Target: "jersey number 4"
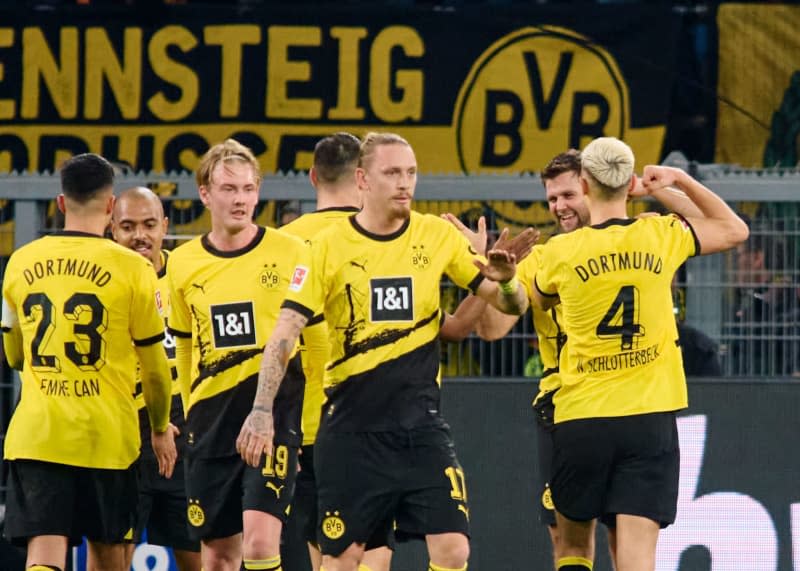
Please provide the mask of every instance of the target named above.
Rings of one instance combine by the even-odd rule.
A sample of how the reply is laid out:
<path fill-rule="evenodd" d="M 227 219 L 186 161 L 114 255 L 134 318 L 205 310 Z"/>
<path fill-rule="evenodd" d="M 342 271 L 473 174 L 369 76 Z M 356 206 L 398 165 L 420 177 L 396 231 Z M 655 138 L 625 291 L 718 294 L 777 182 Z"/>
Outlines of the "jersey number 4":
<path fill-rule="evenodd" d="M 627 285 L 621 287 L 606 313 L 596 327 L 596 334 L 598 338 L 604 339 L 621 337 L 621 351 L 629 351 L 633 349 L 633 338 L 644 335 L 644 327 L 638 323 L 639 313 L 639 293 L 635 286 Z"/>
<path fill-rule="evenodd" d="M 101 334 L 106 331 L 108 318 L 106 309 L 96 295 L 91 293 L 74 293 L 64 304 L 62 314 L 65 319 L 74 323 L 72 327 L 74 340 L 64 342 L 64 355 L 82 371 L 98 371 L 105 363 L 106 344 Z M 39 312 L 39 320 L 34 337 L 31 343 L 31 365 L 34 370 L 57 372 L 61 371 L 61 364 L 57 355 L 43 353 L 57 326 L 57 317 L 54 305 L 47 295 L 43 293 L 28 294 L 23 303 L 24 316 L 30 321 L 34 321 Z M 88 311 L 88 320 L 85 316 Z"/>

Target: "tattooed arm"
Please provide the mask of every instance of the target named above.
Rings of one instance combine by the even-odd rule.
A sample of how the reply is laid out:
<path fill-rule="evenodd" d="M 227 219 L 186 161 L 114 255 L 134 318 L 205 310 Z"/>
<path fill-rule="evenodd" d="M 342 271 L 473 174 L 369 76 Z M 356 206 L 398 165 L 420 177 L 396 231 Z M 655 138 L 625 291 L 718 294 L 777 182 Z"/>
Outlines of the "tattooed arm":
<path fill-rule="evenodd" d="M 255 468 L 260 464 L 262 451 L 271 454 L 274 434 L 273 403 L 281 382 L 285 374 L 292 351 L 308 319 L 294 309 L 282 308 L 271 336 L 264 349 L 258 377 L 258 386 L 252 410 L 244 422 L 236 442 L 236 448 L 245 462 Z"/>

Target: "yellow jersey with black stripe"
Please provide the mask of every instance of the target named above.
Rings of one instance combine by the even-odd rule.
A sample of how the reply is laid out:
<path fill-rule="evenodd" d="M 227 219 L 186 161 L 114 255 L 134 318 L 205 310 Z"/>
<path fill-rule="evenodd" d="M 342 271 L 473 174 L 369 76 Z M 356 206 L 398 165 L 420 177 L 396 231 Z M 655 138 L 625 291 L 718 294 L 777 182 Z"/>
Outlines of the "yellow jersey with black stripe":
<path fill-rule="evenodd" d="M 308 265 L 309 247 L 299 239 L 277 230 L 260 227 L 251 243 L 236 251 L 221 251 L 212 246 L 206 234 L 176 248 L 171 255 L 167 270 L 170 294 L 169 331 L 177 337 L 192 338 L 190 378 L 178 383 L 188 383 L 190 389 L 186 423 L 189 445 L 194 456 L 208 458 L 236 455 L 235 441 L 254 400 L 263 348 L 271 333 L 296 265 Z M 300 445 L 300 413 L 302 405 L 303 378 L 299 363 L 287 372 L 275 400 L 275 438 L 289 445 Z"/>
<path fill-rule="evenodd" d="M 170 422 L 178 428 L 180 432 L 175 439 L 179 454 L 184 450 L 186 439 L 184 408 L 181 396 L 180 386 L 177 381 L 177 372 L 175 364 L 175 344 L 174 337 L 166 330 L 163 342 L 171 374 L 172 382 L 170 416 Z M 134 394 L 135 402 L 138 410 L 141 442 L 141 454 L 143 458 L 153 459 L 154 455 L 151 444 L 151 426 L 145 403 L 141 382 L 138 376 L 139 369 L 137 367 L 137 377 Z M 166 274 L 166 269 L 170 253 L 164 249 L 160 253 L 162 263 L 161 268 L 157 273 L 157 288 L 155 294 L 159 312 L 165 323 L 169 307 L 169 292 Z"/>
<path fill-rule="evenodd" d="M 137 366 L 134 344 L 149 345 L 163 341 L 164 324 L 156 305 L 156 274 L 151 263 L 140 255 L 100 236 L 78 232 L 65 231 L 35 240 L 14 252 L 8 263 L 3 282 L 4 302 L 17 323 L 3 323 L 4 327 L 21 327 L 24 357 L 21 399 L 13 415 L 5 440 L 5 459 L 30 459 L 90 468 L 125 469 L 139 456 L 140 441 L 137 414 L 133 396 Z M 10 319 L 4 309 L 4 321 Z"/>
<path fill-rule="evenodd" d="M 533 325 L 537 335 L 539 351 L 543 367 L 543 372 L 540 378 L 538 393 L 534 399 L 534 403 L 544 394 L 560 388 L 559 365 L 560 356 L 567 339 L 563 326 L 562 309 L 560 303 L 547 310 L 541 310 L 531 303 Z M 535 245 L 528 256 L 520 262 L 517 268 L 517 275 L 530 300 L 534 300 L 535 277 L 544 245 Z"/>
<path fill-rule="evenodd" d="M 689 257 L 699 252 L 699 245 L 691 227 L 683 218 L 673 215 L 640 219 L 613 219 L 601 224 L 554 237 L 545 245 L 535 283 L 543 295 L 558 295 L 563 307 L 564 325 L 569 337 L 561 364 L 562 387 L 554 397 L 556 423 L 579 418 L 612 417 L 678 410 L 687 406 L 687 392 L 672 303 L 671 284 L 675 271 Z"/>
<path fill-rule="evenodd" d="M 300 341 L 301 360 L 306 381 L 304 394 L 302 419 L 303 445 L 310 445 L 315 441 L 319 426 L 322 406 L 325 399 L 323 388 L 324 369 L 330 353 L 327 325 L 322 314 L 316 314 L 307 324 L 302 333 Z M 352 215 L 359 210 L 354 207 L 332 207 L 305 214 L 284 226 L 280 229 L 309 242 L 318 233 L 332 223 Z"/>
<path fill-rule="evenodd" d="M 473 263 L 475 255 L 468 242 L 452 225 L 439 217 L 412 212 L 410 217 L 398 231 L 388 235 L 375 235 L 361 227 L 354 216 L 332 224 L 315 236 L 311 246 L 312 262 L 309 268 L 298 268 L 284 305 L 310 318 L 322 311 L 328 325 L 330 356 L 325 372 L 324 383 L 327 400 L 323 408 L 320 431 L 387 431 L 441 424 L 439 378 L 440 278 L 445 273 L 457 285 L 474 291 L 483 279 Z"/>

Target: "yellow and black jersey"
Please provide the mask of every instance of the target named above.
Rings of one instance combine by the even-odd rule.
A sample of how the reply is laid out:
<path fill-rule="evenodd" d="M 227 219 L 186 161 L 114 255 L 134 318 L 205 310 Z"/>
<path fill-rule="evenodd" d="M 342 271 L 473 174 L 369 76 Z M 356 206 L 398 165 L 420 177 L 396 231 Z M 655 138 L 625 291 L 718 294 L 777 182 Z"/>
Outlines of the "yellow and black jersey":
<path fill-rule="evenodd" d="M 545 245 L 534 284 L 543 295 L 559 295 L 563 309 L 564 325 L 569 337 L 561 364 L 562 387 L 555 395 L 555 421 L 560 422 L 581 418 L 612 417 L 677 410 L 687 406 L 687 393 L 672 303 L 671 282 L 675 271 L 687 258 L 699 252 L 699 245 L 691 226 L 677 215 L 639 219 L 615 219 L 553 238 Z"/>
<path fill-rule="evenodd" d="M 324 406 L 320 430 L 355 431 L 393 430 L 443 423 L 439 411 L 439 375 L 440 353 L 438 338 L 440 323 L 439 284 L 442 274 L 447 274 L 455 284 L 475 291 L 483 278 L 473 263 L 475 255 L 468 242 L 451 224 L 435 216 L 412 212 L 408 221 L 396 232 L 389 235 L 375 235 L 362 228 L 354 216 L 332 224 L 315 236 L 312 242 L 312 265 L 308 268 L 298 267 L 284 306 L 311 317 L 322 312 L 328 325 L 330 355 L 324 378 L 327 401 Z"/>
<path fill-rule="evenodd" d="M 172 335 L 192 339 L 190 378 L 178 382 L 189 384 L 190 390 L 186 424 L 192 454 L 201 457 L 218 457 L 236 454 L 235 441 L 244 420 L 252 408 L 263 349 L 277 320 L 280 308 L 296 266 L 308 266 L 309 247 L 299 239 L 277 230 L 260 227 L 250 245 L 235 251 L 221 251 L 212 246 L 206 234 L 180 246 L 172 252 L 167 269 L 170 296 L 169 329 Z M 300 445 L 300 417 L 304 381 L 299 364 L 292 364 L 275 399 L 275 436 L 292 445 Z"/>
<path fill-rule="evenodd" d="M 3 282 L 4 328 L 20 327 L 22 333 L 24 356 L 21 399 L 11 421 L 5 441 L 5 459 L 31 459 L 84 467 L 111 469 L 126 469 L 138 457 L 140 444 L 138 421 L 133 396 L 137 365 L 134 344 L 147 345 L 161 342 L 164 337 L 164 324 L 156 305 L 156 276 L 151 263 L 140 255 L 100 236 L 77 232 L 65 231 L 33 241 L 15 252 L 9 260 Z"/>
<path fill-rule="evenodd" d="M 179 385 L 177 381 L 177 371 L 175 365 L 175 346 L 174 337 L 166 330 L 163 342 L 172 378 L 170 422 L 178 428 L 180 433 L 176 438 L 176 445 L 180 453 L 185 448 L 186 434 L 184 427 L 184 409 Z M 142 445 L 141 452 L 142 458 L 154 458 L 151 442 L 151 427 L 142 390 L 141 380 L 137 377 L 134 396 L 139 416 L 140 433 Z M 157 274 L 157 288 L 155 294 L 160 315 L 166 322 L 169 306 L 169 293 L 166 275 L 166 269 L 169 258 L 169 252 L 162 249 L 161 254 L 162 265 Z"/>
<path fill-rule="evenodd" d="M 545 311 L 539 309 L 531 303 L 533 325 L 537 335 L 539 351 L 544 369 L 539 382 L 539 391 L 534 402 L 542 395 L 559 388 L 561 383 L 559 375 L 559 361 L 561 352 L 567 340 L 563 325 L 562 309 L 560 303 Z M 517 275 L 530 300 L 534 300 L 535 277 L 544 245 L 536 245 L 525 259 L 521 261 L 517 268 Z"/>
<path fill-rule="evenodd" d="M 312 317 L 302 332 L 301 341 L 301 358 L 306 381 L 302 417 L 303 445 L 313 444 L 319 427 L 321 410 L 325 397 L 323 389 L 324 369 L 330 353 L 327 325 L 322 315 L 318 314 Z M 305 214 L 281 228 L 283 230 L 308 242 L 319 232 L 334 222 L 353 215 L 359 210 L 354 207 L 333 207 Z"/>

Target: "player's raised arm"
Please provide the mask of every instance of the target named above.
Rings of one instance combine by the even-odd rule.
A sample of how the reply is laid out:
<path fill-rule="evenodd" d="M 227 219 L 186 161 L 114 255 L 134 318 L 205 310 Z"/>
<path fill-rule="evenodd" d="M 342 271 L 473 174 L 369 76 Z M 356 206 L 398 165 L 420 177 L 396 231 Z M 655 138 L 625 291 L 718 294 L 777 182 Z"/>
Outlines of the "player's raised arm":
<path fill-rule="evenodd" d="M 488 263 L 484 264 L 481 260 L 475 260 L 475 264 L 486 278 L 478 287 L 477 294 L 502 312 L 515 315 L 521 315 L 528 309 L 528 300 L 524 288 L 516 278 L 516 266 L 517 256 L 513 248 L 507 227 L 502 232 L 492 249 L 487 252 L 487 259 Z M 531 228 L 527 228 L 517 237 L 523 245 L 530 241 L 530 245 L 521 249 L 527 255 L 538 237 L 538 233 Z"/>
<path fill-rule="evenodd" d="M 287 368 L 290 357 L 308 318 L 297 311 L 283 307 L 271 336 L 265 346 L 259 371 L 257 391 L 252 410 L 245 420 L 236 442 L 236 448 L 245 462 L 254 467 L 258 467 L 262 452 L 271 453 L 274 432 L 273 403 Z"/>
<path fill-rule="evenodd" d="M 705 217 L 688 217 L 702 250 L 695 254 L 709 254 L 726 250 L 747 239 L 749 232 L 747 225 L 719 196 L 681 169 L 657 165 L 649 165 L 644 168 L 642 180 L 644 186 L 651 194 L 666 187 L 675 186 L 686 194 Z"/>

